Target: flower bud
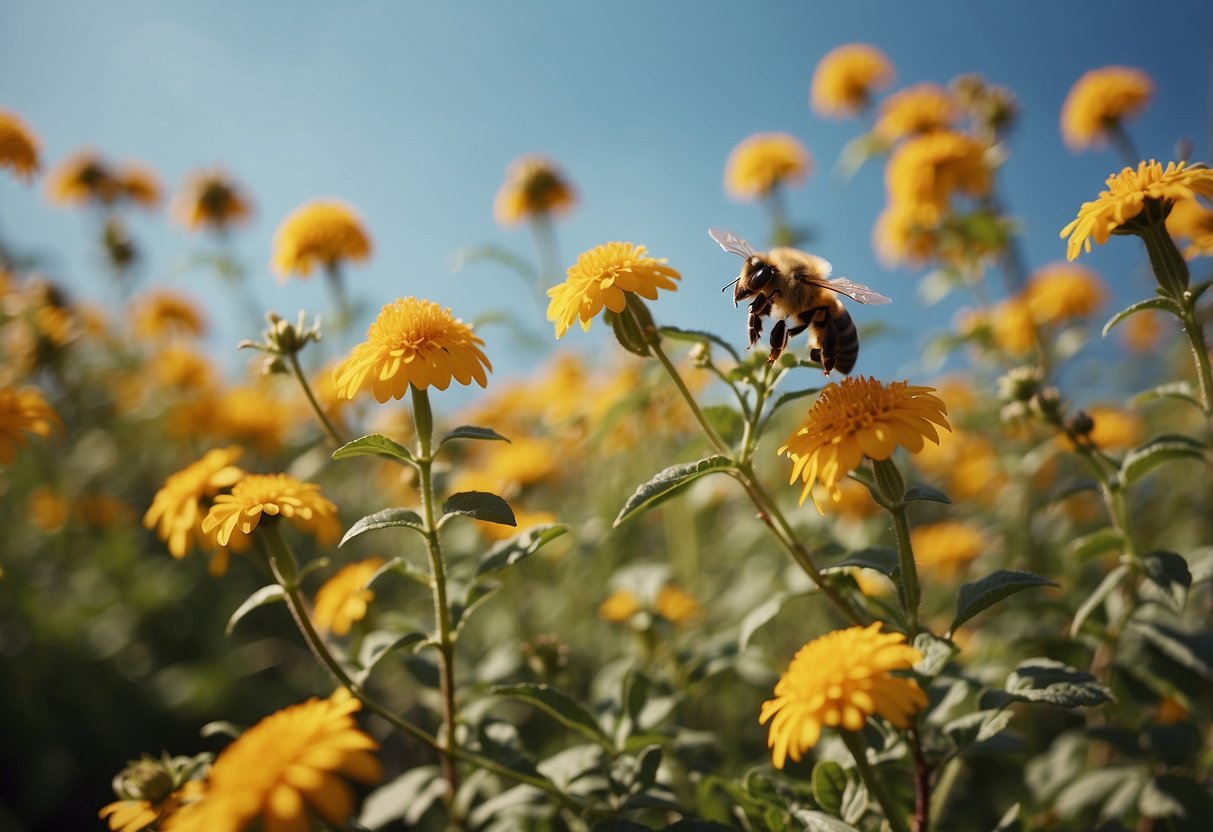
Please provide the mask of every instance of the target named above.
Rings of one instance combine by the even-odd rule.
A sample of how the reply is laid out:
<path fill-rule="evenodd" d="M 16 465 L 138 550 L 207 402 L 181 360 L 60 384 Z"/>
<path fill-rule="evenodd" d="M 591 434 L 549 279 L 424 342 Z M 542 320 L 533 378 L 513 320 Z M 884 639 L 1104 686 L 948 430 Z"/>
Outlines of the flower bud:
<path fill-rule="evenodd" d="M 1011 402 L 1028 402 L 1038 393 L 1043 375 L 1040 369 L 1035 367 L 1019 367 L 1011 370 L 998 379 L 998 392 L 1001 399 Z"/>

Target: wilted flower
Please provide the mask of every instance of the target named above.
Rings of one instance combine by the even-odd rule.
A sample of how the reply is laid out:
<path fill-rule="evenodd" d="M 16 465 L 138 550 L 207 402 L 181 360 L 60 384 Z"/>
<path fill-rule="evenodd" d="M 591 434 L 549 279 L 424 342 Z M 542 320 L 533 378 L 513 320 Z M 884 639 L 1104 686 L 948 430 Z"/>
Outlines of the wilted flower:
<path fill-rule="evenodd" d="M 313 617 L 316 628 L 321 632 L 329 632 L 338 637 L 348 635 L 354 622 L 362 620 L 366 615 L 369 603 L 374 599 L 374 594 L 367 584 L 386 561 L 376 557 L 343 567 L 324 583 L 316 593 Z"/>
<path fill-rule="evenodd" d="M 335 505 L 321 495 L 317 484 L 302 482 L 287 474 L 247 474 L 234 485 L 230 494 L 218 494 L 202 524 L 203 534 L 214 534 L 219 545 L 227 546 L 234 537 L 249 536 L 264 517 L 282 517 L 290 520 L 303 530 L 315 535 L 322 544 L 334 542 L 340 534 Z"/>
<path fill-rule="evenodd" d="M 8 110 L 0 109 L 0 167 L 10 168 L 17 177 L 28 180 L 40 169 L 40 143 L 37 138 L 21 118 Z"/>
<path fill-rule="evenodd" d="M 924 572 L 935 574 L 944 580 L 951 580 L 973 560 L 991 546 L 989 534 L 975 525 L 962 521 L 946 521 L 914 527 L 910 534 L 916 562 Z"/>
<path fill-rule="evenodd" d="M 829 52 L 819 62 L 812 77 L 810 95 L 810 107 L 819 115 L 836 118 L 853 117 L 867 108 L 873 91 L 887 88 L 895 78 L 894 68 L 883 52 L 874 46 L 863 43 L 842 44 Z"/>
<path fill-rule="evenodd" d="M 203 512 L 202 501 L 235 484 L 246 473 L 233 463 L 244 453 L 237 445 L 225 448 L 209 450 L 202 458 L 176 473 L 169 476 L 164 485 L 155 495 L 143 519 L 144 528 L 155 529 L 158 538 L 166 543 L 171 554 L 176 558 L 183 558 L 200 535 Z"/>
<path fill-rule="evenodd" d="M 353 208 L 343 201 L 332 199 L 317 199 L 300 206 L 285 218 L 276 230 L 272 266 L 281 283 L 292 274 L 308 277 L 314 268 L 330 269 L 346 261 L 363 261 L 371 254 L 371 242 L 363 223 Z"/>
<path fill-rule="evenodd" d="M 883 140 L 890 143 L 906 138 L 948 128 L 956 120 L 958 108 L 957 101 L 949 90 L 935 83 L 922 83 L 907 88 L 890 95 L 881 102 L 873 132 Z"/>
<path fill-rule="evenodd" d="M 812 159 L 808 151 L 799 140 L 787 133 L 760 133 L 749 136 L 732 150 L 726 162 L 725 173 L 725 191 L 736 199 L 746 201 L 766 197 L 777 185 L 801 182 L 812 169 Z"/>
<path fill-rule="evenodd" d="M 547 311 L 547 320 L 555 322 L 555 334 L 559 340 L 576 321 L 587 332 L 593 319 L 605 307 L 614 313 L 622 313 L 627 303 L 626 293 L 630 292 L 655 301 L 659 289 L 675 290 L 680 274 L 665 264 L 666 260 L 648 257 L 646 247 L 623 242 L 610 242 L 583 252 L 568 270 L 566 282 L 546 290 L 550 300 Z"/>
<path fill-rule="evenodd" d="M 29 433 L 47 439 L 54 431 L 62 429 L 60 417 L 38 389 L 33 387 L 0 387 L 0 463 L 9 464 L 15 458 L 17 449 L 27 443 Z"/>
<path fill-rule="evenodd" d="M 207 229 L 223 231 L 235 224 L 246 220 L 252 213 L 251 203 L 240 187 L 221 170 L 204 170 L 191 173 L 186 179 L 181 192 L 173 201 L 173 216 L 186 228 L 192 231 Z"/>
<path fill-rule="evenodd" d="M 494 215 L 499 223 L 506 226 L 515 225 L 529 218 L 567 213 L 576 203 L 575 192 L 562 173 L 550 159 L 534 155 L 520 157 L 512 162 L 507 170 L 505 180 L 497 194 L 494 203 Z"/>
<path fill-rule="evenodd" d="M 1125 118 L 1135 116 L 1148 104 L 1153 92 L 1153 84 L 1149 76 L 1141 70 L 1122 66 L 1110 66 L 1085 72 L 1068 92 L 1061 111 L 1060 121 L 1061 133 L 1067 145 L 1076 151 L 1106 141 L 1110 131 L 1118 127 Z"/>

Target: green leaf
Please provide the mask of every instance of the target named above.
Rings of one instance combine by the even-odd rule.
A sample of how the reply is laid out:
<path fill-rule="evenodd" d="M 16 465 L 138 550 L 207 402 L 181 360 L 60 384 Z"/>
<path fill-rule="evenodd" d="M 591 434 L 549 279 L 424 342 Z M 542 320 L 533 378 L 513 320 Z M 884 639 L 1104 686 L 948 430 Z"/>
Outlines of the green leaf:
<path fill-rule="evenodd" d="M 712 405 L 702 408 L 707 421 L 727 445 L 734 446 L 740 441 L 744 432 L 745 423 L 741 414 L 728 405 Z"/>
<path fill-rule="evenodd" d="M 785 604 L 795 599 L 804 597 L 806 593 L 796 594 L 777 593 L 761 603 L 745 615 L 739 623 L 738 646 L 739 651 L 744 651 L 748 646 L 753 636 L 759 629 L 777 616 Z"/>
<path fill-rule="evenodd" d="M 651 349 L 645 329 L 656 329 L 655 324 L 643 300 L 630 291 L 626 296 L 626 307 L 621 313 L 614 313 L 607 309 L 604 318 L 611 327 L 620 346 L 627 351 L 642 357 L 650 357 Z"/>
<path fill-rule="evenodd" d="M 714 472 L 735 469 L 735 464 L 731 459 L 721 456 L 713 456 L 694 462 L 675 465 L 665 469 L 640 486 L 626 502 L 612 525 L 618 527 L 623 521 L 669 497 L 680 488 L 698 478 Z"/>
<path fill-rule="evenodd" d="M 547 713 L 563 725 L 581 734 L 606 749 L 611 749 L 610 739 L 593 715 L 583 706 L 562 692 L 550 686 L 542 684 L 519 684 L 510 686 L 495 686 L 489 691 L 493 694 L 522 701 L 534 705 Z"/>
<path fill-rule="evenodd" d="M 451 624 L 457 636 L 471 614 L 497 592 L 501 587 L 500 582 L 480 582 L 469 587 L 464 600 L 454 600 L 450 606 L 450 612 Z"/>
<path fill-rule="evenodd" d="M 1146 641 L 1166 657 L 1209 681 L 1213 681 L 1213 633 L 1186 634 L 1161 624 L 1135 621 L 1131 625 L 1132 630 L 1144 637 Z"/>
<path fill-rule="evenodd" d="M 1102 337 L 1106 337 L 1112 328 L 1131 315 L 1141 311 L 1154 310 L 1162 310 L 1177 316 L 1181 314 L 1181 310 L 1171 299 L 1164 297 L 1155 297 L 1135 303 L 1115 314 L 1105 324 L 1101 332 Z"/>
<path fill-rule="evenodd" d="M 1174 459 L 1191 459 L 1204 460 L 1204 444 L 1183 435 L 1165 435 L 1156 438 L 1141 446 L 1130 451 L 1125 457 L 1121 466 L 1121 478 L 1125 486 L 1130 486 L 1151 470 L 1164 462 Z"/>
<path fill-rule="evenodd" d="M 1191 286 L 1188 291 L 1191 297 L 1189 302 L 1194 309 L 1195 304 L 1199 297 L 1213 285 L 1213 278 Z"/>
<path fill-rule="evenodd" d="M 821 808 L 831 815 L 837 816 L 841 815 L 843 795 L 846 788 L 848 779 L 845 771 L 839 763 L 831 761 L 821 761 L 814 766 L 811 778 L 813 797 Z"/>
<path fill-rule="evenodd" d="M 1107 573 L 1103 579 L 1090 596 L 1085 599 L 1076 612 L 1070 627 L 1070 636 L 1073 637 L 1077 635 L 1086 619 L 1110 596 L 1129 572 L 1128 565 L 1122 564 Z"/>
<path fill-rule="evenodd" d="M 992 832 L 1017 832 L 1022 829 L 1022 810 L 1019 802 L 1014 804 L 1005 812 Z"/>
<path fill-rule="evenodd" d="M 1203 405 L 1194 395 L 1191 385 L 1185 381 L 1177 381 L 1160 385 L 1137 394 L 1131 402 L 1136 405 L 1140 405 L 1152 401 L 1165 398 L 1174 399 L 1190 404 L 1203 412 Z"/>
<path fill-rule="evenodd" d="M 894 549 L 879 547 L 869 547 L 849 554 L 845 559 L 824 567 L 821 571 L 825 573 L 852 568 L 867 568 L 876 570 L 887 576 L 891 577 L 897 573 L 899 568 L 899 555 Z"/>
<path fill-rule="evenodd" d="M 270 584 L 257 590 L 244 601 L 231 616 L 225 628 L 225 635 L 230 636 L 238 622 L 253 609 L 277 601 L 283 601 L 287 598 L 285 589 L 278 584 Z"/>
<path fill-rule="evenodd" d="M 381 434 L 369 434 L 346 443 L 332 453 L 332 459 L 336 460 L 363 455 L 372 455 L 385 456 L 415 464 L 416 460 L 413 454 L 408 448 Z"/>
<path fill-rule="evenodd" d="M 358 675 L 358 682 L 363 683 L 378 663 L 391 652 L 409 647 L 426 641 L 427 636 L 419 632 L 400 633 L 395 631 L 379 630 L 367 634 L 363 639 L 359 650 L 358 661 L 361 671 Z"/>
<path fill-rule="evenodd" d="M 477 579 L 499 572 L 533 555 L 548 543 L 566 533 L 569 528 L 560 524 L 541 524 L 533 527 L 507 540 L 495 544 L 480 560 L 476 573 Z"/>
<path fill-rule="evenodd" d="M 1004 707 L 1014 701 L 1045 703 L 1068 709 L 1095 706 L 1116 700 L 1111 690 L 1090 673 L 1078 670 L 1053 659 L 1040 657 L 1022 661 L 1008 677 L 1004 691 L 990 691 L 983 699 L 983 706 Z"/>
<path fill-rule="evenodd" d="M 1003 707 L 972 712 L 950 721 L 944 725 L 942 730 L 955 744 L 959 751 L 986 741 L 1002 732 L 1015 714 L 1010 710 Z"/>
<path fill-rule="evenodd" d="M 989 607 L 1020 591 L 1036 587 L 1051 586 L 1055 587 L 1060 586 L 1053 581 L 1030 572 L 1023 571 L 999 570 L 975 582 L 965 584 L 961 587 L 958 598 L 957 612 L 949 629 L 953 632 L 962 624 Z"/>
<path fill-rule="evenodd" d="M 1171 606 L 1178 612 L 1182 611 L 1188 591 L 1192 583 L 1192 576 L 1186 560 L 1178 554 L 1165 551 L 1154 551 L 1143 558 L 1143 566 L 1147 578 L 1160 589 Z"/>
<path fill-rule="evenodd" d="M 1058 794 L 1054 804 L 1055 810 L 1064 818 L 1074 817 L 1080 813 L 1098 808 L 1100 819 L 1122 818 L 1134 808 L 1147 776 L 1144 770 L 1135 766 L 1115 766 L 1084 772 Z"/>
<path fill-rule="evenodd" d="M 860 832 L 855 827 L 835 817 L 820 811 L 803 809 L 794 812 L 793 817 L 804 825 L 804 829 L 810 832 Z"/>
<path fill-rule="evenodd" d="M 341 546 L 350 540 L 366 532 L 391 527 L 407 527 L 424 536 L 425 532 L 423 519 L 414 511 L 404 508 L 389 508 L 364 517 L 355 522 L 346 532 L 338 545 Z"/>
<path fill-rule="evenodd" d="M 787 392 L 782 394 L 776 399 L 767 412 L 767 418 L 786 404 L 818 393 L 824 388 L 821 387 L 814 387 L 805 389 Z"/>
<path fill-rule="evenodd" d="M 509 439 L 490 428 L 464 425 L 455 428 L 443 436 L 437 447 L 441 447 L 452 440 L 469 439 L 487 441 L 502 441 L 509 443 Z"/>
<path fill-rule="evenodd" d="M 660 334 L 673 340 L 719 346 L 731 355 L 734 361 L 740 363 L 741 359 L 739 354 L 731 344 L 718 336 L 704 331 L 688 330 L 670 326 L 660 327 Z"/>
<path fill-rule="evenodd" d="M 1124 551 L 1124 536 L 1120 531 L 1111 527 L 1104 527 L 1072 541 L 1069 547 L 1069 556 L 1076 560 L 1084 560 L 1108 553 L 1120 553 Z"/>
<path fill-rule="evenodd" d="M 928 486 L 920 485 L 910 487 L 906 490 L 902 498 L 902 502 L 921 501 L 932 501 L 946 504 L 950 504 L 951 500 L 946 494 L 939 490 Z"/>
<path fill-rule="evenodd" d="M 933 677 L 940 673 L 958 649 L 952 642 L 938 637 L 928 632 L 921 632 L 914 638 L 914 647 L 923 654 L 923 659 L 914 665 L 914 671 L 924 676 Z"/>
<path fill-rule="evenodd" d="M 415 767 L 368 794 L 363 802 L 358 821 L 360 826 L 370 830 L 377 830 L 402 819 L 409 828 L 419 822 L 425 813 L 445 792 L 445 782 L 438 767 L 433 765 Z"/>
<path fill-rule="evenodd" d="M 1139 808 L 1142 814 L 1152 819 L 1177 818 L 1173 825 L 1163 824 L 1163 828 L 1174 828 L 1178 830 L 1199 830 L 1199 818 L 1213 818 L 1213 802 L 1205 786 L 1187 777 L 1176 774 L 1162 774 L 1146 782 L 1139 799 Z"/>
<path fill-rule="evenodd" d="M 441 523 L 453 516 L 467 516 L 477 520 L 509 526 L 517 526 L 516 519 L 508 503 L 498 495 L 487 492 L 470 491 L 457 493 L 450 496 L 443 505 L 444 516 L 439 522 Z"/>

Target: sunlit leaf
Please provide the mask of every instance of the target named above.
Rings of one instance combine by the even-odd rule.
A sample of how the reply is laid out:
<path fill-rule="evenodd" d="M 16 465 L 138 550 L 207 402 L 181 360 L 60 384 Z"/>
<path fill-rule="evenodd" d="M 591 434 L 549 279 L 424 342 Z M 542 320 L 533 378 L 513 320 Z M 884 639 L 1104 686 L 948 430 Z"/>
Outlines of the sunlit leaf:
<path fill-rule="evenodd" d="M 902 498 L 903 502 L 920 501 L 932 501 L 947 504 L 951 503 L 950 498 L 943 492 L 939 490 L 928 486 L 920 485 L 910 487 L 906 490 Z"/>
<path fill-rule="evenodd" d="M 416 462 L 415 456 L 408 448 L 381 434 L 369 434 L 346 443 L 332 453 L 332 458 L 336 460 L 363 455 L 371 455 L 384 456 L 412 463 Z"/>
<path fill-rule="evenodd" d="M 1110 689 L 1089 672 L 1079 670 L 1052 659 L 1040 657 L 1022 661 L 1009 676 L 1004 691 L 989 691 L 982 699 L 982 707 L 1003 707 L 1014 701 L 1045 703 L 1068 709 L 1101 705 L 1116 700 Z"/>
<path fill-rule="evenodd" d="M 495 544 L 480 560 L 475 574 L 478 579 L 501 571 L 533 555 L 548 543 L 566 533 L 569 528 L 560 524 L 543 524 L 532 527 L 509 539 Z"/>
<path fill-rule="evenodd" d="M 695 462 L 680 464 L 668 467 L 640 486 L 626 502 L 616 518 L 613 525 L 617 527 L 625 520 L 669 497 L 680 488 L 707 474 L 735 469 L 734 461 L 722 456 L 713 456 Z"/>
<path fill-rule="evenodd" d="M 706 332 L 694 330 L 688 330 L 670 326 L 663 326 L 659 331 L 662 336 L 675 340 L 719 346 L 728 352 L 735 362 L 740 363 L 741 359 L 734 347 L 728 342 L 716 335 Z"/>
<path fill-rule="evenodd" d="M 847 774 L 839 763 L 832 761 L 820 761 L 814 766 L 811 777 L 813 795 L 820 808 L 832 815 L 839 816 L 842 810 L 843 795 L 848 781 Z"/>
<path fill-rule="evenodd" d="M 1177 612 L 1182 610 L 1189 589 L 1192 583 L 1192 576 L 1186 560 L 1180 554 L 1164 551 L 1155 551 L 1143 557 L 1143 568 L 1148 579 L 1161 590 L 1163 595 Z"/>
<path fill-rule="evenodd" d="M 567 727 L 581 734 L 605 748 L 611 748 L 610 739 L 593 715 L 579 703 L 557 689 L 543 684 L 520 684 L 509 686 L 497 686 L 490 689 L 491 694 L 526 702 L 539 708 Z"/>
<path fill-rule="evenodd" d="M 1059 587 L 1054 581 L 1027 571 L 999 570 L 975 582 L 965 584 L 961 587 L 958 598 L 957 611 L 950 628 L 953 632 L 961 625 L 982 611 L 1012 595 L 1027 589 L 1046 586 Z"/>
<path fill-rule="evenodd" d="M 1159 465 L 1170 460 L 1187 459 L 1204 461 L 1205 445 L 1184 435 L 1165 435 L 1156 438 L 1126 454 L 1121 466 L 1121 476 L 1123 483 L 1128 487 Z"/>
<path fill-rule="evenodd" d="M 424 527 L 424 520 L 414 511 L 404 508 L 388 508 L 364 517 L 355 522 L 345 533 L 338 545 L 341 546 L 350 540 L 366 532 L 391 527 L 406 527 L 424 536 L 426 533 Z"/>
<path fill-rule="evenodd" d="M 509 439 L 490 428 L 464 425 L 455 428 L 443 436 L 439 443 L 438 448 L 450 441 L 466 439 L 486 441 L 503 441 L 509 443 Z"/>
<path fill-rule="evenodd" d="M 391 652 L 411 647 L 425 641 L 428 636 L 419 632 L 402 633 L 393 631 L 379 630 L 367 634 L 363 639 L 360 646 L 358 657 L 358 663 L 362 670 L 362 682 L 378 663 Z"/>
<path fill-rule="evenodd" d="M 229 619 L 225 628 L 225 635 L 230 636 L 238 622 L 252 610 L 267 604 L 285 600 L 287 596 L 284 588 L 277 584 L 270 584 L 259 589 L 243 601 Z"/>
<path fill-rule="evenodd" d="M 1107 573 L 1093 592 L 1083 602 L 1077 610 L 1069 630 L 1071 637 L 1078 634 L 1083 624 L 1093 611 L 1098 609 L 1123 580 L 1129 571 L 1127 564 L 1121 564 Z"/>
<path fill-rule="evenodd" d="M 489 492 L 469 491 L 452 494 L 443 505 L 444 515 L 440 523 L 453 516 L 466 516 L 476 520 L 510 526 L 517 526 L 514 513 L 506 501 L 498 495 Z"/>
<path fill-rule="evenodd" d="M 1131 315 L 1142 311 L 1155 310 L 1165 311 L 1178 316 L 1182 312 L 1175 302 L 1168 298 L 1162 297 L 1154 297 L 1133 304 L 1112 316 L 1105 324 L 1102 330 L 1102 336 L 1106 337 L 1112 328 Z"/>

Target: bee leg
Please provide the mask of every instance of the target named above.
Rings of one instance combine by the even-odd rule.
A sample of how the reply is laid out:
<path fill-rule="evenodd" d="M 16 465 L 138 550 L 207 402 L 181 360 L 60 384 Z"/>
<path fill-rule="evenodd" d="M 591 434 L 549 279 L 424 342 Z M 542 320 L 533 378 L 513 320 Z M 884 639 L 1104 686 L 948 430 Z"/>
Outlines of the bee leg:
<path fill-rule="evenodd" d="M 809 339 L 811 346 L 809 353 L 810 360 L 821 364 L 826 375 L 832 371 L 835 362 L 834 358 L 836 337 L 832 321 L 827 308 L 819 307 L 802 313 L 797 317 L 803 324 L 799 331 L 806 328 L 810 329 Z"/>
<path fill-rule="evenodd" d="M 770 337 L 771 352 L 768 360 L 768 364 L 773 364 L 780 356 L 788 340 L 788 332 L 785 321 L 782 319 L 776 323 L 772 329 Z"/>
<path fill-rule="evenodd" d="M 748 325 L 749 347 L 753 347 L 760 337 L 762 330 L 762 317 L 770 313 L 772 304 L 769 297 L 761 295 L 752 302 L 749 308 Z"/>

